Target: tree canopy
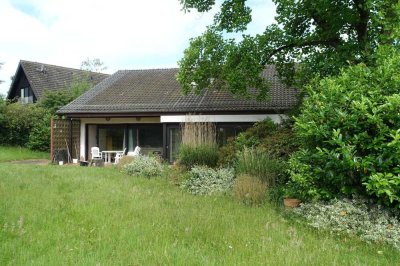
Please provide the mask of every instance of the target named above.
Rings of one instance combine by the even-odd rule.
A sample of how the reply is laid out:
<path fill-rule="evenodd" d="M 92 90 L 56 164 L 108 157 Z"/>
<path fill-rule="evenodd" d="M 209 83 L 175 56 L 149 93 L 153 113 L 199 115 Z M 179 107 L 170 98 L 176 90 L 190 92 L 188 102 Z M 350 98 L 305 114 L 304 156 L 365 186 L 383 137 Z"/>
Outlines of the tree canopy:
<path fill-rule="evenodd" d="M 192 90 L 199 92 L 206 88 L 227 89 L 237 94 L 246 95 L 248 86 L 258 88 L 259 97 L 264 98 L 268 95 L 268 85 L 259 75 L 267 64 L 275 65 L 283 81 L 290 85 L 302 86 L 315 76 L 323 77 L 338 74 L 341 68 L 362 62 L 368 65 L 375 63 L 374 55 L 377 48 L 380 44 L 398 45 L 399 41 L 394 33 L 399 24 L 399 2 L 395 0 L 341 0 L 337 1 L 323 0 L 272 0 L 276 5 L 276 23 L 265 27 L 265 31 L 254 36 L 243 34 L 241 40 L 229 38 L 229 33 L 243 33 L 252 20 L 251 13 L 251 8 L 246 0 L 224 0 L 221 5 L 220 10 L 214 17 L 214 21 L 201 36 L 191 39 L 189 47 L 184 51 L 184 56 L 179 62 L 180 70 L 178 74 L 178 79 L 186 93 Z M 200 12 L 207 12 L 216 4 L 214 0 L 180 0 L 184 10 L 188 11 L 195 9 Z"/>
<path fill-rule="evenodd" d="M 94 58 L 94 59 L 87 58 L 87 59 L 81 62 L 81 69 L 84 70 L 95 72 L 101 72 L 107 69 L 107 67 L 103 64 L 105 63 L 98 58 Z"/>

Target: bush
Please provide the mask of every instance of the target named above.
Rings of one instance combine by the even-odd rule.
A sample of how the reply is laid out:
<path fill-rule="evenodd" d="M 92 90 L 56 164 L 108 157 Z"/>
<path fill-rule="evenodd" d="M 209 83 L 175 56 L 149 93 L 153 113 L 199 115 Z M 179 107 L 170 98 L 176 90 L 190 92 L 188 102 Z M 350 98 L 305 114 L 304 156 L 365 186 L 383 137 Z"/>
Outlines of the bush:
<path fill-rule="evenodd" d="M 126 164 L 132 163 L 132 161 L 136 158 L 133 156 L 123 156 L 119 161 L 116 167 L 120 170 L 124 170 L 125 165 L 128 165 Z"/>
<path fill-rule="evenodd" d="M 123 167 L 124 171 L 130 175 L 148 177 L 148 178 L 161 175 L 162 171 L 162 166 L 160 162 L 155 158 L 154 157 L 142 156 L 136 156 L 134 160 Z"/>
<path fill-rule="evenodd" d="M 232 185 L 233 185 L 234 175 L 233 169 L 223 168 L 216 170 L 203 166 L 194 166 L 188 174 L 188 179 L 184 181 L 181 185 L 182 188 L 192 193 L 198 195 L 208 195 L 225 192 L 231 189 Z"/>
<path fill-rule="evenodd" d="M 278 182 L 283 183 L 287 181 L 287 177 L 285 171 L 285 162 L 279 159 L 275 159 L 265 151 L 260 149 L 250 148 L 244 148 L 244 150 L 237 153 L 237 160 L 235 166 L 237 173 L 242 173 L 249 174 L 253 176 L 257 177 L 265 183 L 268 187 L 272 187 Z"/>
<path fill-rule="evenodd" d="M 4 145 L 19 146 L 26 147 L 37 150 L 48 151 L 50 142 L 50 125 L 51 115 L 49 111 L 34 104 L 9 103 L 0 107 L 2 114 L 0 117 L 2 120 L 0 139 L 0 143 Z"/>
<path fill-rule="evenodd" d="M 205 144 L 197 146 L 193 146 L 183 144 L 180 146 L 178 158 L 178 163 L 183 166 L 187 169 L 191 169 L 194 165 L 202 165 L 210 167 L 214 167 L 217 166 L 218 160 L 218 149 L 216 145 L 209 145 Z"/>
<path fill-rule="evenodd" d="M 267 185 L 258 178 L 251 175 L 246 174 L 242 174 L 237 177 L 234 182 L 233 189 L 233 194 L 235 199 L 244 203 L 249 204 L 259 204 L 263 202 L 266 198 L 266 189 Z"/>
<path fill-rule="evenodd" d="M 358 193 L 372 195 L 388 205 L 393 204 L 400 205 L 399 197 L 393 195 L 400 195 L 400 131 L 400 118 L 399 114 L 400 104 L 400 53 L 395 50 L 388 49 L 379 51 L 378 55 L 377 66 L 369 67 L 362 65 L 351 67 L 344 71 L 337 77 L 324 79 L 308 88 L 309 97 L 305 100 L 301 115 L 296 120 L 295 129 L 303 147 L 290 160 L 290 175 L 291 183 L 301 190 L 303 199 L 326 199 Z"/>
<path fill-rule="evenodd" d="M 338 200 L 336 199 L 328 203 L 306 203 L 295 209 L 294 212 L 302 216 L 307 220 L 308 224 L 315 228 L 322 229 L 326 229 L 339 234 L 344 233 L 358 236 L 363 240 L 367 242 L 385 242 L 394 246 L 400 249 L 400 226 L 399 217 L 391 211 L 383 208 L 379 205 L 369 203 L 366 199 L 357 198 L 352 200 L 346 199 Z"/>
<path fill-rule="evenodd" d="M 293 133 L 290 121 L 286 121 L 282 124 L 278 125 L 268 118 L 255 124 L 244 132 L 240 133 L 237 137 L 228 141 L 227 145 L 221 147 L 219 152 L 220 156 L 219 165 L 234 164 L 236 159 L 236 153 L 241 151 L 245 148 L 251 148 L 253 147 L 260 148 L 268 152 L 271 157 L 287 160 L 292 153 L 298 149 L 298 143 Z"/>

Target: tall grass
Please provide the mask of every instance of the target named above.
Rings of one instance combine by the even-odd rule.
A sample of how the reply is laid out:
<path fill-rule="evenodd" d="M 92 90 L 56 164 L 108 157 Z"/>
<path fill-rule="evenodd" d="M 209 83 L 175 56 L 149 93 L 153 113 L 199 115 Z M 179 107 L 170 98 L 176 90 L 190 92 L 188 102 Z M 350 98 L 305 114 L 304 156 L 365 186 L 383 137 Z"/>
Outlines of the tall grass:
<path fill-rule="evenodd" d="M 237 159 L 235 168 L 238 173 L 243 173 L 252 175 L 261 179 L 269 187 L 273 187 L 277 182 L 279 178 L 285 178 L 285 164 L 283 161 L 274 158 L 266 152 L 262 150 L 254 148 L 246 148 L 246 146 L 243 150 L 237 153 Z"/>
<path fill-rule="evenodd" d="M 182 133 L 182 144 L 179 151 L 179 163 L 189 169 L 196 165 L 205 165 L 211 167 L 215 167 L 218 162 L 218 148 L 216 144 L 216 127 L 214 123 L 206 122 L 193 122 L 190 115 L 186 117 L 186 121 L 181 125 Z"/>
<path fill-rule="evenodd" d="M 0 171 L 0 265 L 207 265 L 397 265 L 400 260 L 399 252 L 388 246 L 365 244 L 353 238 L 336 237 L 304 227 L 285 218 L 267 204 L 260 207 L 249 207 L 235 202 L 228 196 L 215 196 L 199 197 L 184 192 L 164 179 L 133 178 L 111 168 L 51 166 L 32 166 L 1 163 Z"/>
<path fill-rule="evenodd" d="M 185 119 L 185 122 L 181 125 L 182 137 L 182 143 L 185 145 L 191 146 L 210 145 L 216 145 L 216 127 L 214 123 L 208 122 L 192 122 L 192 118 L 189 114 Z"/>

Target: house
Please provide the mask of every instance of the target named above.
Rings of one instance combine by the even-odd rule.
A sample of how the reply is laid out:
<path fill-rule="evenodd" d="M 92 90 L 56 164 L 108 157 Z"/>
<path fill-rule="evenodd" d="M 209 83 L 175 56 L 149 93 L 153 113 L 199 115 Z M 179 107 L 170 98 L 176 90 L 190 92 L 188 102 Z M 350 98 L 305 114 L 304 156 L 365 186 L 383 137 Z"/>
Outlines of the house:
<path fill-rule="evenodd" d="M 270 101 L 262 102 L 252 99 L 238 98 L 226 91 L 212 91 L 208 90 L 199 95 L 194 94 L 182 95 L 181 88 L 176 79 L 178 69 L 125 70 L 117 72 L 101 82 L 78 98 L 60 109 L 58 113 L 72 120 L 78 120 L 80 124 L 80 156 L 89 159 L 90 147 L 97 146 L 102 150 L 112 151 L 126 148 L 128 152 L 132 152 L 136 146 L 140 146 L 143 153 L 156 153 L 160 154 L 171 162 L 175 160 L 177 150 L 180 143 L 180 123 L 185 122 L 188 114 L 193 114 L 189 117 L 191 122 L 212 122 L 216 124 L 219 142 L 224 142 L 229 136 L 234 136 L 256 122 L 269 117 L 276 122 L 280 122 L 285 112 L 295 106 L 297 102 L 297 91 L 286 87 L 279 81 L 274 67 L 270 66 L 264 70 L 262 74 L 271 84 L 270 93 L 271 97 Z"/>
<path fill-rule="evenodd" d="M 18 99 L 22 103 L 35 103 L 43 97 L 45 91 L 48 90 L 55 91 L 64 89 L 74 81 L 86 80 L 94 85 L 98 84 L 101 81 L 110 76 L 107 74 L 99 73 L 53 65 L 29 61 L 21 60 L 18 66 L 9 90 L 7 95 L 7 99 L 12 100 Z"/>

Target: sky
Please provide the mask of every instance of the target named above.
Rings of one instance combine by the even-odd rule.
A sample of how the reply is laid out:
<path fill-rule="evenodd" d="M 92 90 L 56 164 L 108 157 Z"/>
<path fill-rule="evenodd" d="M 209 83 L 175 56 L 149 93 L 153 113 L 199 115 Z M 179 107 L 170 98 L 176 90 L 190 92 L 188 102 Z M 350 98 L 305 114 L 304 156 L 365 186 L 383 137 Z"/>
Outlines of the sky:
<path fill-rule="evenodd" d="M 101 60 L 107 68 L 104 72 L 111 74 L 118 70 L 129 69 L 140 69 L 177 67 L 177 61 L 182 58 L 184 49 L 188 47 L 190 38 L 196 37 L 205 31 L 207 25 L 212 23 L 214 14 L 218 11 L 221 1 L 217 1 L 216 7 L 208 13 L 200 13 L 193 11 L 187 13 L 183 12 L 179 0 L 43 0 L 0 0 L 0 23 L 2 27 L 0 38 L 0 62 L 4 64 L 0 68 L 0 80 L 4 81 L 0 86 L 0 94 L 6 95 L 10 86 L 11 78 L 15 73 L 19 60 L 25 60 L 74 68 L 80 68 L 81 62 L 88 58 L 92 59 L 97 58 Z M 249 4 L 253 11 L 253 20 L 249 27 L 247 33 L 252 35 L 263 32 L 266 26 L 274 22 L 275 7 L 271 0 L 249 0 Z"/>

